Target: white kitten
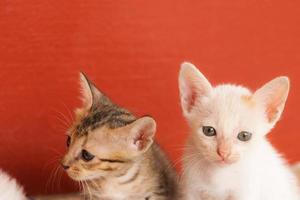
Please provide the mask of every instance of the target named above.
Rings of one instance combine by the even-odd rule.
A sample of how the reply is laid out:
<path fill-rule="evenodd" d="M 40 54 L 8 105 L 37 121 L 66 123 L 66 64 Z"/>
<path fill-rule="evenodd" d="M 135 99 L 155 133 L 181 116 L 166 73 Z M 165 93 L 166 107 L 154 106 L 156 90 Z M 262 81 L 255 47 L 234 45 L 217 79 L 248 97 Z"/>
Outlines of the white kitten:
<path fill-rule="evenodd" d="M 279 119 L 284 107 L 289 92 L 289 81 L 287 77 L 279 77 L 269 82 L 253 93 L 244 87 L 226 84 L 213 87 L 200 71 L 193 65 L 189 63 L 183 63 L 180 70 L 179 84 L 183 113 L 191 129 L 191 133 L 187 143 L 184 158 L 183 187 L 186 200 L 292 200 L 300 200 L 296 180 L 284 161 L 267 140 L 265 136 L 273 127 Z"/>
<path fill-rule="evenodd" d="M 0 200 L 26 200 L 26 198 L 23 192 L 23 191 L 22 187 L 19 186 L 15 179 L 12 178 L 8 175 L 2 171 L 0 169 Z"/>

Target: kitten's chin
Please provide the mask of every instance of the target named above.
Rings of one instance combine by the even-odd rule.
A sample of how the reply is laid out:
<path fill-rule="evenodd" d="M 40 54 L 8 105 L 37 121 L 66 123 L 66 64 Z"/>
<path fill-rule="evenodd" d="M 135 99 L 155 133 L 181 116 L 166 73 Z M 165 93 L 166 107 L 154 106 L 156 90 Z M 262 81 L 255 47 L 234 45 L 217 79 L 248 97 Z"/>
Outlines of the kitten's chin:
<path fill-rule="evenodd" d="M 234 164 L 238 162 L 238 159 L 224 159 L 226 160 L 222 159 L 219 159 L 215 161 L 216 164 L 220 166 L 228 166 Z"/>
<path fill-rule="evenodd" d="M 204 159 L 206 160 L 207 164 L 210 164 L 223 167 L 232 165 L 240 161 L 238 160 L 240 159 L 227 159 L 215 158 L 217 157 L 211 158 L 212 157 Z"/>
<path fill-rule="evenodd" d="M 206 162 L 208 164 L 220 166 L 224 166 L 232 164 L 236 161 L 232 160 L 226 159 L 225 160 L 218 157 L 212 156 L 213 157 L 207 156 L 209 157 L 204 157 L 204 159 Z"/>
<path fill-rule="evenodd" d="M 80 177 L 77 175 L 75 175 L 71 173 L 67 173 L 67 174 L 72 180 L 77 181 L 81 181 L 82 180 L 81 177 Z"/>

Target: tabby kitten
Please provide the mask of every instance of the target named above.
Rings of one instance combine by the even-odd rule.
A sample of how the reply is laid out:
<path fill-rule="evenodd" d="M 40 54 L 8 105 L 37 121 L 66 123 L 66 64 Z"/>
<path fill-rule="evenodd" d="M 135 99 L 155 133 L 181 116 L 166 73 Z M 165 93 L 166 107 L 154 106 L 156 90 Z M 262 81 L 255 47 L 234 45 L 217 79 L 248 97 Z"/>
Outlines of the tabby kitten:
<path fill-rule="evenodd" d="M 185 199 L 192 200 L 299 200 L 300 196 L 296 179 L 290 168 L 272 146 L 266 137 L 279 119 L 284 108 L 289 89 L 289 81 L 287 77 L 279 77 L 267 83 L 253 93 L 246 88 L 229 84 L 224 84 L 214 87 L 196 67 L 189 63 L 184 63 L 181 68 L 179 79 L 179 85 L 181 97 L 181 103 L 184 115 L 191 129 L 191 133 L 187 143 L 184 155 L 184 168 L 183 179 Z"/>
<path fill-rule="evenodd" d="M 154 141 L 154 137 L 156 130 L 156 123 L 153 118 L 147 116 L 145 117 L 137 118 L 127 110 L 113 103 L 110 99 L 97 89 L 95 85 L 87 79 L 85 75 L 81 73 L 80 78 L 81 87 L 82 91 L 83 107 L 75 111 L 76 119 L 68 132 L 67 144 L 68 148 L 67 152 L 61 162 L 68 175 L 74 180 L 82 182 L 85 189 L 92 199 L 127 200 L 175 200 L 177 191 L 177 180 L 176 175 L 165 155 L 159 147 Z"/>

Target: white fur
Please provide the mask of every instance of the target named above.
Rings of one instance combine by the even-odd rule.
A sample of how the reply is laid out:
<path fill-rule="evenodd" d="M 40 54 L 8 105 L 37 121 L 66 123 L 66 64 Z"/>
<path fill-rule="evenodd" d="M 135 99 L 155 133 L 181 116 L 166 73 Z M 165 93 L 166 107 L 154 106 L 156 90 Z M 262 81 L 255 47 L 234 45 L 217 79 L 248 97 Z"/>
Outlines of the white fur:
<path fill-rule="evenodd" d="M 0 199 L 3 200 L 26 200 L 26 198 L 23 192 L 23 191 L 22 187 L 19 186 L 15 179 L 12 178 L 8 175 L 2 171 L 0 169 Z"/>
<path fill-rule="evenodd" d="M 192 130 L 184 153 L 184 170 L 182 180 L 184 192 L 184 199 L 189 200 L 282 200 L 300 200 L 299 193 L 295 177 L 285 162 L 268 141 L 265 136 L 273 127 L 278 120 L 283 110 L 288 93 L 289 87 L 289 80 L 285 77 L 280 77 L 271 81 L 253 93 L 244 87 L 232 85 L 221 85 L 213 87 L 204 76 L 196 67 L 189 63 L 184 63 L 181 68 L 179 79 L 179 84 L 183 113 Z M 216 136 L 209 137 L 204 135 L 202 129 L 203 126 L 211 126 L 215 128 L 217 133 Z M 252 133 L 252 139 L 246 142 L 237 139 L 237 134 L 242 131 L 246 131 Z M 217 153 L 219 149 L 229 152 L 229 156 L 222 160 L 220 154 Z"/>

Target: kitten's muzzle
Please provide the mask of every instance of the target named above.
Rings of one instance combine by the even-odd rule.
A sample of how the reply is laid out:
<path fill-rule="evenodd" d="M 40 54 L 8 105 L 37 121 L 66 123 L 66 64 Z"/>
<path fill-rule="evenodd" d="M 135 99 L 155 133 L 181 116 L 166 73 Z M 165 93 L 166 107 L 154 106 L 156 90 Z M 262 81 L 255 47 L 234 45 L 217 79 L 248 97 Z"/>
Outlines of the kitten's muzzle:
<path fill-rule="evenodd" d="M 218 156 L 224 161 L 226 161 L 230 158 L 231 154 L 231 151 L 227 149 L 218 148 L 217 151 Z"/>

